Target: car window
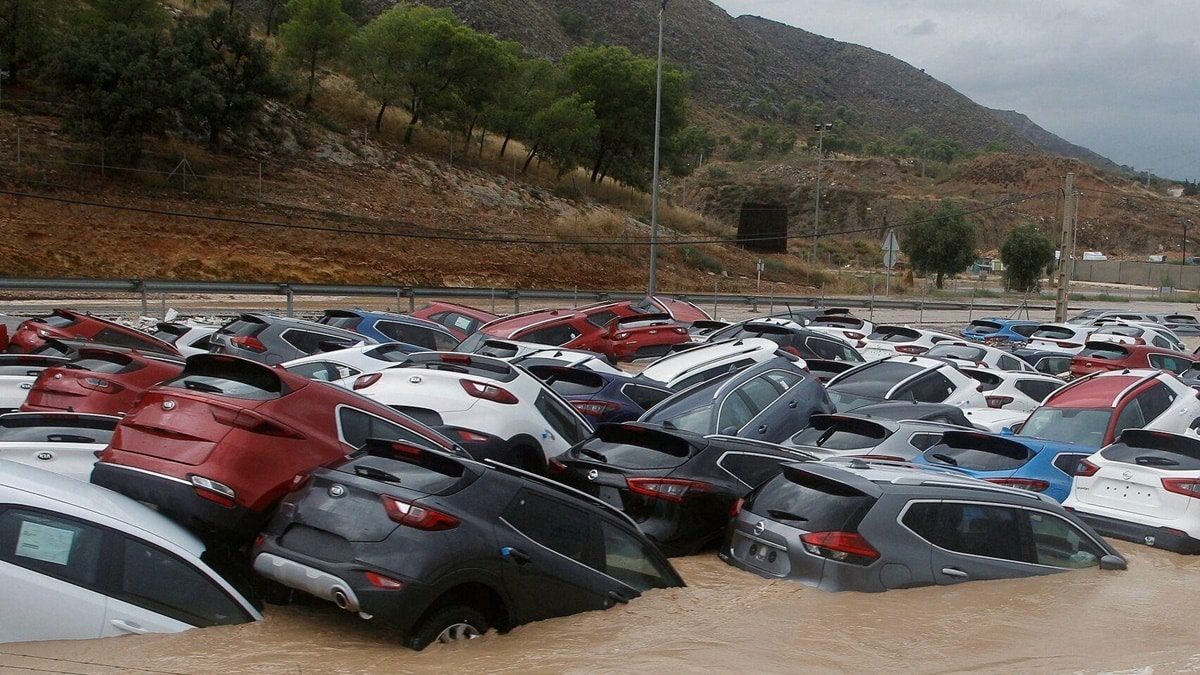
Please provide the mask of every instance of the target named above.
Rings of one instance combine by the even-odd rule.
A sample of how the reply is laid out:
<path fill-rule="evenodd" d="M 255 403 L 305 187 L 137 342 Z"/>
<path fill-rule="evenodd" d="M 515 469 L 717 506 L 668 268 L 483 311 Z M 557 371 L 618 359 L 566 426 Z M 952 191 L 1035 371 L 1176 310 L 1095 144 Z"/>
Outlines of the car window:
<path fill-rule="evenodd" d="M 570 406 L 563 403 L 545 391 L 540 391 L 535 401 L 535 407 L 544 417 L 553 430 L 568 443 L 573 445 L 581 441 L 589 435 L 591 430 L 573 414 Z"/>
<path fill-rule="evenodd" d="M 677 391 L 681 391 L 701 382 L 706 381 L 727 373 L 737 371 L 754 364 L 753 359 L 741 359 L 731 363 L 722 364 L 700 371 L 676 382 L 672 387 Z"/>
<path fill-rule="evenodd" d="M 1013 470 L 1022 466 L 1032 458 L 1033 452 L 1021 444 L 1004 439 L 972 434 L 973 435 L 957 435 L 929 448 L 925 453 L 925 458 L 932 463 L 938 463 L 975 471 L 990 471 Z"/>
<path fill-rule="evenodd" d="M 887 428 L 870 422 L 853 420 L 845 422 L 835 422 L 824 428 L 810 426 L 798 432 L 791 437 L 790 442 L 795 445 L 820 447 L 829 450 L 854 450 L 872 448 L 880 444 L 890 435 Z"/>
<path fill-rule="evenodd" d="M 459 344 L 458 340 L 438 330 L 434 330 L 423 326 L 415 326 L 403 323 L 390 321 L 380 321 L 375 325 L 381 333 L 396 341 L 414 345 L 437 351 L 451 351 Z"/>
<path fill-rule="evenodd" d="M 1067 372 L 1069 370 L 1071 361 L 1070 357 L 1063 357 L 1055 356 L 1053 357 L 1045 357 L 1038 360 L 1034 367 L 1037 371 L 1053 375 Z"/>
<path fill-rule="evenodd" d="M 348 347 L 352 345 L 354 341 L 344 338 L 311 331 L 298 329 L 286 329 L 281 336 L 284 341 L 306 354 L 312 354 L 322 351 L 322 343 L 333 343 Z"/>
<path fill-rule="evenodd" d="M 662 401 L 671 395 L 672 391 L 637 384 L 629 383 L 622 386 L 621 390 L 624 395 L 644 410 L 648 410 Z"/>
<path fill-rule="evenodd" d="M 773 512 L 803 518 L 800 522 L 805 530 L 814 532 L 831 531 L 855 531 L 864 516 L 876 502 L 876 498 L 851 490 L 839 483 L 801 472 L 786 470 L 748 495 L 744 507 L 750 512 L 765 516 Z"/>
<path fill-rule="evenodd" d="M 1096 409 L 1063 408 L 1043 406 L 1034 411 L 1019 431 L 1018 435 L 1078 444 L 1098 448 L 1104 444 L 1104 440 L 1113 412 L 1110 408 Z"/>
<path fill-rule="evenodd" d="M 863 362 L 863 357 L 854 349 L 848 345 L 833 341 L 808 336 L 805 340 L 806 347 L 818 358 L 828 360 L 856 362 Z"/>
<path fill-rule="evenodd" d="M 169 352 L 170 348 L 164 343 L 147 335 L 145 337 L 113 328 L 103 328 L 92 337 L 94 341 L 112 345 L 143 349 L 160 353 Z"/>
<path fill-rule="evenodd" d="M 57 514 L 22 508 L 8 508 L 0 513 L 0 560 L 21 567 L 88 588 L 98 589 L 103 532 L 101 528 Z"/>
<path fill-rule="evenodd" d="M 780 462 L 788 461 L 776 456 L 740 452 L 728 452 L 721 456 L 717 462 L 718 466 L 732 475 L 748 487 L 754 487 L 764 482 L 780 472 Z"/>
<path fill-rule="evenodd" d="M 1127 402 L 1121 409 L 1117 416 L 1111 439 L 1117 439 L 1124 430 L 1132 428 L 1140 428 L 1144 427 L 1146 421 L 1139 402 L 1136 398 Z"/>
<path fill-rule="evenodd" d="M 244 610 L 226 594 L 224 590 L 201 571 L 174 555 L 131 538 L 125 538 L 123 544 L 123 557 L 119 585 L 112 594 L 117 598 L 186 623 L 201 627 L 245 623 L 249 618 Z"/>
<path fill-rule="evenodd" d="M 619 315 L 615 312 L 610 310 L 603 310 L 586 316 L 587 322 L 598 327 L 604 327 Z"/>
<path fill-rule="evenodd" d="M 919 536 L 938 547 L 953 552 L 1020 562 L 1034 562 L 1033 556 L 1024 551 L 1021 534 L 1021 511 L 1015 508 L 991 505 L 945 501 L 941 502 L 918 502 L 910 504 L 902 519 L 903 524 Z"/>
<path fill-rule="evenodd" d="M 667 572 L 660 554 L 640 539 L 611 522 L 601 519 L 601 528 L 603 547 L 602 565 L 598 570 L 639 591 L 644 591 L 656 588 L 666 588 L 674 586 L 672 575 Z"/>
<path fill-rule="evenodd" d="M 1014 371 L 1027 369 L 1027 366 L 1024 366 L 1022 361 L 1012 356 L 1002 355 L 999 357 L 998 364 L 1002 370 L 1007 370 Z"/>
<path fill-rule="evenodd" d="M 1190 369 L 1193 363 L 1190 359 L 1163 354 L 1149 354 L 1147 358 L 1149 363 L 1152 367 L 1164 370 L 1168 370 L 1177 374 L 1180 374 Z"/>
<path fill-rule="evenodd" d="M 1037 564 L 1076 569 L 1098 566 L 1100 559 L 1104 554 L 1103 550 L 1089 537 L 1075 526 L 1058 516 L 1046 513 L 1030 512 L 1028 516 L 1033 536 Z"/>
<path fill-rule="evenodd" d="M 1165 412 L 1172 404 L 1176 397 L 1175 393 L 1165 384 L 1156 381 L 1153 385 L 1135 397 L 1140 406 L 1144 421 L 1152 421 Z"/>
<path fill-rule="evenodd" d="M 1021 325 L 1013 326 L 1010 330 L 1017 334 L 1028 338 L 1038 329 L 1038 325 L 1030 324 L 1028 325 Z"/>
<path fill-rule="evenodd" d="M 955 388 L 952 382 L 939 372 L 933 372 L 921 376 L 914 382 L 904 385 L 892 398 L 899 400 L 911 400 L 923 402 L 938 403 L 945 401 L 953 392 Z"/>
<path fill-rule="evenodd" d="M 427 438 L 407 428 L 350 406 L 342 405 L 337 409 L 339 436 L 343 442 L 355 448 L 361 448 L 369 438 L 406 441 L 422 447 L 438 450 L 443 448 Z"/>
<path fill-rule="evenodd" d="M 721 405 L 717 420 L 716 430 L 724 434 L 735 434 L 752 419 L 762 409 L 753 408 L 749 400 L 735 391 L 728 396 Z"/>
<path fill-rule="evenodd" d="M 533 541 L 560 554 L 585 564 L 591 560 L 589 518 L 586 511 L 550 498 L 527 489 L 522 489 L 504 511 L 501 516 L 507 523 Z"/>
<path fill-rule="evenodd" d="M 332 381 L 356 375 L 362 371 L 342 364 L 328 361 L 320 361 L 298 364 L 285 368 L 290 372 L 310 379 L 322 381 Z"/>
<path fill-rule="evenodd" d="M 1017 390 L 1035 400 L 1041 402 L 1051 393 L 1055 391 L 1062 386 L 1062 382 L 1051 382 L 1039 380 L 1024 379 L 1016 381 L 1014 385 Z"/>
<path fill-rule="evenodd" d="M 566 322 L 554 325 L 538 328 L 519 335 L 519 339 L 524 341 L 557 346 L 562 345 L 578 337 L 581 334 Z"/>
<path fill-rule="evenodd" d="M 938 432 L 925 432 L 923 433 L 915 433 L 910 436 L 908 440 L 908 444 L 919 451 L 923 451 L 939 443 L 942 437 L 942 433 Z"/>
<path fill-rule="evenodd" d="M 1074 453 L 1065 452 L 1057 454 L 1052 463 L 1057 469 L 1070 476 L 1074 476 L 1078 471 L 1080 461 L 1090 455 L 1083 453 Z"/>
<path fill-rule="evenodd" d="M 793 384 L 801 378 L 791 377 L 786 373 L 777 370 L 777 374 L 765 373 L 747 382 L 735 391 L 746 399 L 752 410 L 757 414 L 779 398 L 782 393 L 790 386 L 789 381 Z"/>
<path fill-rule="evenodd" d="M 831 383 L 832 387 L 856 394 L 881 397 L 885 396 L 896 384 L 921 371 L 922 367 L 912 363 L 893 361 L 877 361 L 867 365 L 860 366 L 837 377 L 835 382 Z"/>
<path fill-rule="evenodd" d="M 462 333 L 469 334 L 474 332 L 479 323 L 478 321 L 467 316 L 456 312 L 443 312 L 430 316 L 431 320 L 451 328 L 461 331 Z"/>

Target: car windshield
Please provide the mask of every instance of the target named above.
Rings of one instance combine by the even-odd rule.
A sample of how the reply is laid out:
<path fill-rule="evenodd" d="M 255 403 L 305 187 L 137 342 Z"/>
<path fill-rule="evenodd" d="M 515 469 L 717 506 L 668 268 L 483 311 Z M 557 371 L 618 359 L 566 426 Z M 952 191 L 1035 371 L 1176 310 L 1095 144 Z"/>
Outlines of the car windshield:
<path fill-rule="evenodd" d="M 1104 445 L 1104 439 L 1114 412 L 1111 408 L 1090 409 L 1086 408 L 1064 408 L 1044 406 L 1035 410 L 1022 427 L 1018 435 L 1071 443 L 1097 448 Z"/>
<path fill-rule="evenodd" d="M 654 416 L 644 415 L 639 421 L 661 425 L 667 428 L 682 430 L 702 434 L 708 433 L 711 421 L 713 407 L 710 401 L 701 405 L 693 407 L 671 405 L 654 412 Z M 698 399 L 690 398 L 683 403 L 698 403 Z"/>
<path fill-rule="evenodd" d="M 945 344 L 932 347 L 925 355 L 933 358 L 934 356 L 974 362 L 983 362 L 988 353 L 982 348 L 966 345 L 948 345 Z"/>
<path fill-rule="evenodd" d="M 834 405 L 834 410 L 838 412 L 846 412 L 868 404 L 878 403 L 887 400 L 880 396 L 873 396 L 831 389 L 827 389 L 827 393 L 829 397 Z"/>
<path fill-rule="evenodd" d="M 899 383 L 920 372 L 924 369 L 921 365 L 898 361 L 880 361 L 847 372 L 830 385 L 831 395 L 833 389 L 847 393 L 871 397 L 882 398 Z"/>

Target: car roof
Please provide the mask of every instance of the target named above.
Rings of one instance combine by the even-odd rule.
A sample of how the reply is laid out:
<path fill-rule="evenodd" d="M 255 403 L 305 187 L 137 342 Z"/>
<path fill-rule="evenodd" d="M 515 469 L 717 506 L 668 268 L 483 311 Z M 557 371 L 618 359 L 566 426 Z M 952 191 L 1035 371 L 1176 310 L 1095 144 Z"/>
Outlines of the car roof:
<path fill-rule="evenodd" d="M 738 339 L 704 344 L 679 352 L 671 353 L 652 362 L 643 369 L 640 374 L 647 378 L 663 381 L 676 379 L 679 374 L 715 364 L 741 355 L 768 351 L 772 354 L 779 349 L 777 343 L 765 338 L 740 338 Z"/>
<path fill-rule="evenodd" d="M 1146 369 L 1127 369 L 1120 371 L 1109 371 L 1100 373 L 1077 380 L 1054 392 L 1043 402 L 1043 406 L 1062 407 L 1112 407 L 1123 393 L 1141 383 L 1156 379 L 1162 372 Z"/>
<path fill-rule="evenodd" d="M 885 460 L 871 460 L 858 457 L 831 457 L 819 462 L 791 463 L 784 465 L 786 472 L 801 472 L 839 483 L 866 494 L 877 497 L 890 492 L 923 492 L 929 489 L 954 489 L 963 491 L 977 498 L 991 498 L 1010 503 L 1017 501 L 1044 503 L 1054 503 L 1049 498 L 1034 492 L 1012 488 L 976 479 L 953 469 Z"/>

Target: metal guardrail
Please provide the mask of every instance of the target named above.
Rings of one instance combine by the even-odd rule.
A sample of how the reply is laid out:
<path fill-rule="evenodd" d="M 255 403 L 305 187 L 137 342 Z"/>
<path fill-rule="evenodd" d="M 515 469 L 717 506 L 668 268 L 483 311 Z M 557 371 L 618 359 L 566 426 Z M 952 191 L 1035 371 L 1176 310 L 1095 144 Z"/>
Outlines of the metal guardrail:
<path fill-rule="evenodd" d="M 202 294 L 279 296 L 286 297 L 288 316 L 292 315 L 295 297 L 318 296 L 384 297 L 396 299 L 398 309 L 403 299 L 408 299 L 409 311 L 413 311 L 418 298 L 445 298 L 512 301 L 519 312 L 521 300 L 587 302 L 639 299 L 645 295 L 637 292 L 608 290 L 572 290 L 340 285 L 324 284 L 258 283 L 122 279 L 48 278 L 0 278 L 0 293 L 8 292 L 26 294 L 55 292 L 108 294 L 140 297 L 143 314 L 147 313 L 150 296 L 173 294 Z M 700 305 L 746 306 L 758 311 L 759 306 L 790 307 L 831 307 L 930 310 L 963 310 L 1009 312 L 1017 310 L 1053 310 L 1053 306 L 1028 305 L 1012 302 L 983 302 L 973 299 L 954 300 L 915 298 L 898 299 L 870 297 L 786 296 L 737 293 L 723 294 L 679 294 L 663 293 L 663 295 L 693 302 Z"/>

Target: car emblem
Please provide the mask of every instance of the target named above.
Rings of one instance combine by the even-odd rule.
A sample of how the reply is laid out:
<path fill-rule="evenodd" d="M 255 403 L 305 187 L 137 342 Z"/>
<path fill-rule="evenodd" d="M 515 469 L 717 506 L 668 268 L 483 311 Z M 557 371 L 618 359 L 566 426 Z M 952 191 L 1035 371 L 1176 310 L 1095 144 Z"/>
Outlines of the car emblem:
<path fill-rule="evenodd" d="M 165 400 L 161 406 L 163 410 L 168 411 L 175 409 L 176 405 L 177 405 L 175 401 L 171 400 Z"/>
<path fill-rule="evenodd" d="M 418 384 L 422 382 L 422 378 L 418 375 L 414 375 L 409 378 L 409 382 L 414 384 Z"/>
<path fill-rule="evenodd" d="M 598 470 L 593 469 L 588 472 L 587 477 L 588 480 L 595 480 L 598 478 L 599 474 Z"/>
<path fill-rule="evenodd" d="M 1130 471 L 1124 471 L 1122 474 L 1122 478 L 1127 481 L 1131 480 L 1134 474 Z"/>
<path fill-rule="evenodd" d="M 763 534 L 765 530 L 765 522 L 760 520 L 754 525 L 753 530 L 754 534 L 759 535 Z"/>
<path fill-rule="evenodd" d="M 37 453 L 36 457 L 38 460 L 47 461 L 53 459 L 53 454 L 49 452 L 45 451 Z"/>
<path fill-rule="evenodd" d="M 345 487 L 339 484 L 333 484 L 328 489 L 328 493 L 331 497 L 336 498 L 344 496 L 346 491 Z"/>

